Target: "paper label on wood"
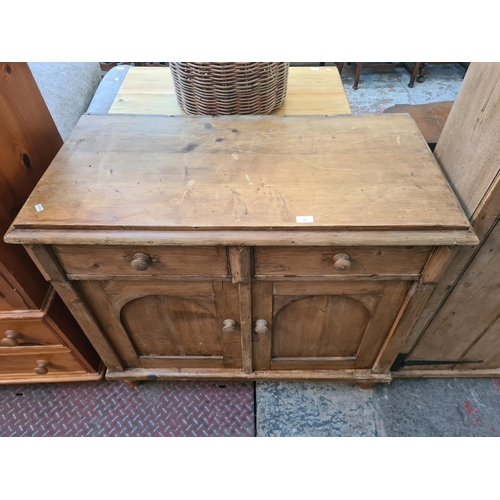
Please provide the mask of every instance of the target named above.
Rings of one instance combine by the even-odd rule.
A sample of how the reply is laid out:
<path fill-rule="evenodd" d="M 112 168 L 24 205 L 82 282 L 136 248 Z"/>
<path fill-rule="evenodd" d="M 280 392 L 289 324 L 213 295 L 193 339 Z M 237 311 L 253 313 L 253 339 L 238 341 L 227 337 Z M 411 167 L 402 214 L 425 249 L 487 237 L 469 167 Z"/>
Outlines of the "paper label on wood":
<path fill-rule="evenodd" d="M 314 221 L 314 217 L 312 216 L 296 216 L 296 222 L 299 223 L 313 223 Z"/>

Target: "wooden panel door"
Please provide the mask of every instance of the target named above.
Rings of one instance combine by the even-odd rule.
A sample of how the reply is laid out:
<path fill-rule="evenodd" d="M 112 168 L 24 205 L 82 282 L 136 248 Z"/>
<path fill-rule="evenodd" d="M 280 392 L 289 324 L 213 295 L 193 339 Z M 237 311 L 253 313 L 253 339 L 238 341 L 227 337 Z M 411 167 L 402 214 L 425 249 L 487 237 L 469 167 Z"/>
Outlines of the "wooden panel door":
<path fill-rule="evenodd" d="M 178 282 L 174 281 L 81 281 L 77 285 L 112 344 L 128 368 L 184 368 L 193 369 L 216 368 L 241 368 L 241 338 L 239 322 L 239 299 L 237 286 L 227 281 Z"/>
<path fill-rule="evenodd" d="M 402 305 L 410 284 L 406 281 L 273 282 L 258 281 L 253 286 L 253 317 L 254 321 L 253 340 L 254 370 L 317 370 L 368 369 L 372 367 L 381 350 Z"/>
<path fill-rule="evenodd" d="M 500 352 L 495 348 L 499 343 L 497 337 L 499 329 L 500 309 L 500 223 L 497 223 L 474 258 L 457 283 L 408 357 L 411 360 L 471 360 L 479 363 L 451 364 L 415 366 L 411 370 L 444 370 L 452 368 L 458 370 L 500 368 Z"/>

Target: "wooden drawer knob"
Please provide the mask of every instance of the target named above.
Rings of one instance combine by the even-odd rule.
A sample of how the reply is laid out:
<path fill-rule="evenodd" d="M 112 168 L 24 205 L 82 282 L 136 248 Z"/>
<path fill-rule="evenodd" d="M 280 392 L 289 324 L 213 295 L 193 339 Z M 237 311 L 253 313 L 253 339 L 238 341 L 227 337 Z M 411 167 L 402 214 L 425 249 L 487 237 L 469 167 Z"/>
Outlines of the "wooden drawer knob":
<path fill-rule="evenodd" d="M 34 368 L 33 372 L 40 375 L 44 375 L 48 373 L 48 367 L 52 364 L 48 361 L 44 360 L 39 360 L 38 359 L 36 368 Z"/>
<path fill-rule="evenodd" d="M 143 253 L 136 253 L 133 257 L 133 259 L 131 263 L 131 265 L 134 269 L 139 271 L 143 271 L 147 270 L 149 266 L 152 262 L 152 258 L 148 255 Z"/>
<path fill-rule="evenodd" d="M 5 333 L 5 337 L 1 339 L 0 344 L 1 346 L 8 347 L 13 347 L 21 345 L 20 344 L 19 340 L 20 341 L 23 337 L 21 333 L 13 330 L 6 330 Z"/>
<path fill-rule="evenodd" d="M 256 321 L 255 332 L 261 334 L 263 334 L 268 333 L 269 329 L 269 327 L 268 329 L 269 324 L 266 320 L 260 319 Z"/>
<path fill-rule="evenodd" d="M 345 271 L 351 268 L 350 256 L 347 254 L 343 253 L 339 253 L 339 254 L 334 255 L 332 259 L 334 264 L 334 268 L 339 271 Z"/>
<path fill-rule="evenodd" d="M 223 330 L 224 333 L 231 334 L 235 332 L 236 330 L 236 323 L 234 320 L 230 319 L 227 319 L 223 321 L 223 325 L 224 324 L 222 331 Z"/>

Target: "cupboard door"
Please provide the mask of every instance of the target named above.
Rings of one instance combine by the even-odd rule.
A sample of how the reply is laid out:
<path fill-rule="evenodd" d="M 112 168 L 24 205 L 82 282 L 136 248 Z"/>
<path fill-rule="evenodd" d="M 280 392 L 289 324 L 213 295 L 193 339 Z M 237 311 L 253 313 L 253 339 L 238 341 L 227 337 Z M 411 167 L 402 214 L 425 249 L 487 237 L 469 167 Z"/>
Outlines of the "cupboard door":
<path fill-rule="evenodd" d="M 319 370 L 368 369 L 372 367 L 395 321 L 410 285 L 406 281 L 306 282 L 268 282 L 260 281 L 253 284 L 253 345 L 254 367 L 255 371 L 270 370 Z"/>
<path fill-rule="evenodd" d="M 126 365 L 131 368 L 184 368 L 193 369 L 216 368 L 241 368 L 241 337 L 239 323 L 238 287 L 229 282 L 219 282 L 111 281 L 86 281 L 77 283 L 79 288 L 112 344 Z"/>

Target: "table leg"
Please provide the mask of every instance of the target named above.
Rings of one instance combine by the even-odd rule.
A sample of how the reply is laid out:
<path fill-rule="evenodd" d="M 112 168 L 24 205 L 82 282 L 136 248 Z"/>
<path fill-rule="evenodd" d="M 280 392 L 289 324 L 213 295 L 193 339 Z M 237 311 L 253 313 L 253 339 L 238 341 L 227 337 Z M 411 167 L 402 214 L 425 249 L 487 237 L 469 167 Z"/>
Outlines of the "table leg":
<path fill-rule="evenodd" d="M 358 85 L 362 69 L 363 65 L 363 63 L 355 62 L 356 69 L 354 82 L 353 89 L 354 90 L 358 90 Z"/>

